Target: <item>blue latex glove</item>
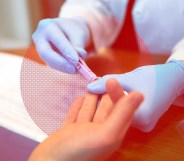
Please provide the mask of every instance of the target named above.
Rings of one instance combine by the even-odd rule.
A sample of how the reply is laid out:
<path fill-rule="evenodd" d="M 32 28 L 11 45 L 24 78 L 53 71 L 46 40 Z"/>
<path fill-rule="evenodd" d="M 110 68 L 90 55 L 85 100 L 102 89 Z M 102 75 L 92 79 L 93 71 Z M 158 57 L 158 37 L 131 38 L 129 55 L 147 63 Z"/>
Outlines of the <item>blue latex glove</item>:
<path fill-rule="evenodd" d="M 106 89 L 105 88 L 105 84 L 106 80 L 110 78 L 114 78 L 118 80 L 118 81 L 124 89 L 127 92 L 136 90 L 140 92 L 144 95 L 144 100 L 140 107 L 136 112 L 133 119 L 132 126 L 136 127 L 142 131 L 147 132 L 151 131 L 155 126 L 160 117 L 166 112 L 175 99 L 175 98 L 184 93 L 184 63 L 178 61 L 172 60 L 171 62 L 164 64 L 160 65 L 144 66 L 136 69 L 131 72 L 123 74 L 119 74 L 107 75 L 96 81 L 87 85 L 87 87 L 90 92 L 95 93 L 104 93 Z"/>
<path fill-rule="evenodd" d="M 77 18 L 73 19 L 61 18 L 58 18 L 54 19 L 47 19 L 40 21 L 40 22 L 36 31 L 33 35 L 32 37 L 35 44 L 37 50 L 41 58 L 51 67 L 62 72 L 72 74 L 77 72 L 75 67 L 78 63 L 79 57 L 80 55 L 83 59 L 84 58 L 86 57 L 87 53 L 84 49 L 89 37 L 89 31 L 86 22 L 84 22 L 84 20 Z"/>

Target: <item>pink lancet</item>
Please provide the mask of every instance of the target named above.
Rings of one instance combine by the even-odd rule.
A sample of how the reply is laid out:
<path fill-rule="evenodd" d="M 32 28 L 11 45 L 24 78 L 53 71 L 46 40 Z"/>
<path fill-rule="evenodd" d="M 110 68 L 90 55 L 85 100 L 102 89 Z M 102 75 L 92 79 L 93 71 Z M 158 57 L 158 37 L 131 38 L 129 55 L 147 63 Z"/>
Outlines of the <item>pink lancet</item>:
<path fill-rule="evenodd" d="M 77 66 L 76 67 L 81 74 L 90 82 L 92 82 L 98 78 L 91 70 L 80 56 L 79 58 L 79 62 Z"/>

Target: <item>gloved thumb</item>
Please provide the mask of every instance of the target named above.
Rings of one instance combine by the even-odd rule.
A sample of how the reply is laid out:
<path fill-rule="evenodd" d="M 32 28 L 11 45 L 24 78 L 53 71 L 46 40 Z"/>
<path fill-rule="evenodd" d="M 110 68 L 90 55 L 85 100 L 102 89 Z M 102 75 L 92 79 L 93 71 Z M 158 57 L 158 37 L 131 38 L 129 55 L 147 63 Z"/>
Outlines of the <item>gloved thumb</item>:
<path fill-rule="evenodd" d="M 92 93 L 99 94 L 105 93 L 106 91 L 106 81 L 111 78 L 115 78 L 118 82 L 118 76 L 120 75 L 116 74 L 111 74 L 113 75 L 107 75 L 91 83 L 87 85 L 87 90 Z"/>
<path fill-rule="evenodd" d="M 105 93 L 106 89 L 105 87 L 106 79 L 105 80 L 103 76 L 102 78 L 91 83 L 87 85 L 87 90 L 92 93 L 99 94 Z"/>
<path fill-rule="evenodd" d="M 85 59 L 87 55 L 87 51 L 82 47 L 76 46 L 75 48 L 80 57 L 83 57 L 81 58 Z"/>

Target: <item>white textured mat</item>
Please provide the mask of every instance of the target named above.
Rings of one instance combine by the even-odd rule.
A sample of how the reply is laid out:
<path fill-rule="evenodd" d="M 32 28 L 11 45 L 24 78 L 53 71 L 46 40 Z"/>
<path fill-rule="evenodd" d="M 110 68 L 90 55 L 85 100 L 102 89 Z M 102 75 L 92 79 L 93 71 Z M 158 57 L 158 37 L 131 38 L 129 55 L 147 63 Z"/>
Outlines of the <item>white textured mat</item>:
<path fill-rule="evenodd" d="M 22 60 L 23 58 L 9 54 L 3 53 L 0 52 L 0 126 L 27 137 L 33 140 L 41 142 L 43 139 L 47 137 L 47 135 L 38 128 L 35 124 L 30 118 L 25 108 L 21 97 L 20 86 L 20 78 L 19 80 L 21 67 Z"/>

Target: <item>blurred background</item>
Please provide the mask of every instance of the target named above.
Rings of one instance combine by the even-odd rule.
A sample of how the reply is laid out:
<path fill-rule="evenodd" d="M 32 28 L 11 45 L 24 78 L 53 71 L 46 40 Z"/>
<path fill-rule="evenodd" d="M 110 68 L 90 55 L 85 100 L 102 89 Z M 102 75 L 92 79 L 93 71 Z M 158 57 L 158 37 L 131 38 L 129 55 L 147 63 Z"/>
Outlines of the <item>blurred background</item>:
<path fill-rule="evenodd" d="M 32 41 L 31 37 L 33 33 L 37 27 L 38 23 L 41 19 L 57 17 L 61 6 L 64 0 L 0 0 L 0 146 L 0 160 L 7 161 L 12 161 L 16 160 L 23 161 L 27 160 L 29 156 L 32 151 L 37 145 L 39 139 L 45 136 L 41 130 L 35 125 L 29 116 L 26 110 L 21 97 L 20 84 L 20 73 L 22 61 L 24 56 L 26 52 L 26 48 L 30 45 Z M 14 56 L 19 55 L 21 56 Z"/>
<path fill-rule="evenodd" d="M 0 3 L 0 50 L 6 50 L 20 48 L 24 48 L 28 47 L 32 40 L 31 41 L 31 36 L 37 27 L 38 22 L 42 19 L 46 18 L 50 18 L 57 17 L 61 6 L 64 0 L 1 0 Z"/>

